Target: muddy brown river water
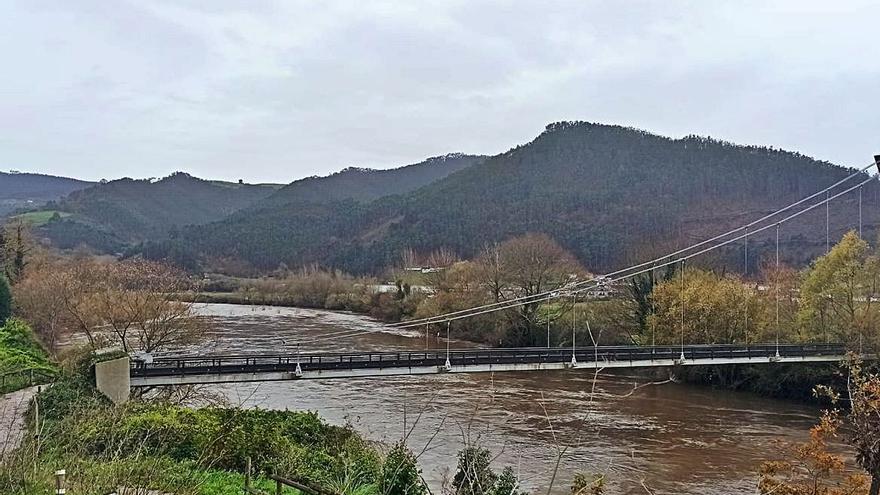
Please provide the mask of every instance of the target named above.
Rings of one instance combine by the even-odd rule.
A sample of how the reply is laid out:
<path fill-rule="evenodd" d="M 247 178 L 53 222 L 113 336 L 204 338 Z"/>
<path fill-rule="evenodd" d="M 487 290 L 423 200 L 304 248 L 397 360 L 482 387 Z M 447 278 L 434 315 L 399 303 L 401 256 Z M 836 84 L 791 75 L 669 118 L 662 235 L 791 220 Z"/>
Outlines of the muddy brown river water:
<path fill-rule="evenodd" d="M 471 374 L 251 383 L 213 386 L 233 402 L 250 407 L 315 411 L 335 425 L 348 423 L 371 440 L 394 443 L 409 429 L 408 446 L 419 455 L 424 476 L 433 488 L 439 488 L 455 467 L 456 454 L 466 442 L 482 444 L 496 454 L 495 467 L 510 465 L 518 471 L 525 489 L 547 492 L 560 447 L 564 448 L 552 492 L 565 494 L 575 473 L 606 473 L 608 493 L 647 493 L 664 494 L 728 494 L 755 493 L 756 469 L 761 460 L 773 458 L 780 451 L 779 441 L 803 441 L 818 412 L 815 408 L 751 395 L 672 383 L 633 389 L 634 385 L 649 381 L 635 374 L 601 373 L 594 383 L 592 370 L 568 370 L 555 372 Z M 394 330 L 363 316 L 303 309 L 212 304 L 199 306 L 200 313 L 210 321 L 210 332 L 205 340 L 181 353 L 294 352 L 298 341 L 303 351 L 330 351 L 424 349 L 425 335 Z M 431 346 L 445 347 L 445 343 L 433 337 Z M 473 344 L 453 342 L 452 348 Z"/>

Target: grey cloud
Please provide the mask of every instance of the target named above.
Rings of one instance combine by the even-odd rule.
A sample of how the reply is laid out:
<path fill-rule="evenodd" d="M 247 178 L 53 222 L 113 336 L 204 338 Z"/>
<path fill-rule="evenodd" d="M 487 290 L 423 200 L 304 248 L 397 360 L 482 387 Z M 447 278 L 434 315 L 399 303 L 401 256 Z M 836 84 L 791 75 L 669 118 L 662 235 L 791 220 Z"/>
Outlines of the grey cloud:
<path fill-rule="evenodd" d="M 880 149 L 877 137 L 880 76 L 880 47 L 871 33 L 880 8 L 872 2 L 664 2 L 562 1 L 536 2 L 287 2 L 134 0 L 126 2 L 21 1 L 0 6 L 0 52 L 6 68 L 0 94 L 0 170 L 13 168 L 84 177 L 155 176 L 182 169 L 200 176 L 282 182 L 351 165 L 390 167 L 451 151 L 498 153 L 530 139 L 552 120 L 578 119 L 625 124 L 675 136 L 696 132 L 745 143 L 769 144 L 797 150 L 846 165 L 861 165 Z"/>

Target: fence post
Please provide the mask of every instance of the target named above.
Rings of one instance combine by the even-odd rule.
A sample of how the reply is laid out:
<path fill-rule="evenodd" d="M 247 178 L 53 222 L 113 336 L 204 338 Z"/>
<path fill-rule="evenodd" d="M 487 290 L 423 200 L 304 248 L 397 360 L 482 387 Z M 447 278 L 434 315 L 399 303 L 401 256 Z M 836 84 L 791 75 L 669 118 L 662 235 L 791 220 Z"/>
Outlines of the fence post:
<path fill-rule="evenodd" d="M 55 493 L 57 495 L 66 495 L 66 472 L 63 468 L 55 472 L 55 486 L 56 484 Z"/>
<path fill-rule="evenodd" d="M 252 467 L 251 462 L 251 458 L 247 457 L 246 461 L 245 482 L 245 487 L 246 491 L 250 488 L 251 484 L 251 469 Z"/>
<path fill-rule="evenodd" d="M 40 420 L 39 401 L 39 397 L 42 391 L 42 387 L 37 387 L 37 393 L 33 396 L 34 422 L 34 437 L 37 443 L 38 450 L 40 446 Z"/>
<path fill-rule="evenodd" d="M 276 495 L 281 495 L 282 493 L 282 485 L 281 481 L 276 479 Z"/>

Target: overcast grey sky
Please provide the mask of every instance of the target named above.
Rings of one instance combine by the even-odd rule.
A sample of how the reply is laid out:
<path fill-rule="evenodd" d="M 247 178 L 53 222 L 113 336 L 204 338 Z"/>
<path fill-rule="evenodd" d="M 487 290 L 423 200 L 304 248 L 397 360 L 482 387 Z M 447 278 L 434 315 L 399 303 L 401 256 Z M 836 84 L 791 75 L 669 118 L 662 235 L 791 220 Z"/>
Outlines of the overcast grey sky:
<path fill-rule="evenodd" d="M 189 1 L 139 0 L 0 0 L 0 170 L 16 169 L 92 179 L 161 176 L 180 169 L 202 177 L 284 182 L 353 165 L 386 168 L 453 151 L 494 154 L 533 139 L 547 123 L 560 120 L 582 120 L 629 125 L 676 137 L 694 133 L 750 144 L 774 145 L 849 166 L 865 165 L 880 148 L 880 1 L 587 1 L 486 2 L 473 0 L 430 2 L 411 0 L 371 2 L 219 0 Z"/>

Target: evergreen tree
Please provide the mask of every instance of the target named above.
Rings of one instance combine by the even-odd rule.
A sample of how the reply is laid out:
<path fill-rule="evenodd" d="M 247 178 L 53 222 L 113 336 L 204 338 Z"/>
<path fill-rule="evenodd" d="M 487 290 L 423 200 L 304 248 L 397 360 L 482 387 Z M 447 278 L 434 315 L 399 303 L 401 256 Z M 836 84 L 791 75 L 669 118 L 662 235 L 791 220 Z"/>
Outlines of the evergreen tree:
<path fill-rule="evenodd" d="M 385 495 L 422 495 L 426 492 L 426 488 L 422 480 L 415 456 L 401 441 L 394 445 L 385 460 L 382 469 L 380 484 L 380 494 Z"/>
<path fill-rule="evenodd" d="M 493 495 L 524 495 L 528 492 L 519 491 L 519 481 L 512 467 L 506 466 L 503 470 L 496 483 L 493 490 Z"/>
<path fill-rule="evenodd" d="M 490 468 L 491 455 L 487 449 L 478 447 L 467 447 L 458 453 L 458 469 L 453 481 L 454 494 L 459 495 L 487 495 L 492 493 L 498 476 Z"/>
<path fill-rule="evenodd" d="M 0 274 L 0 326 L 12 315 L 12 293 L 11 288 L 6 278 L 3 274 Z"/>

